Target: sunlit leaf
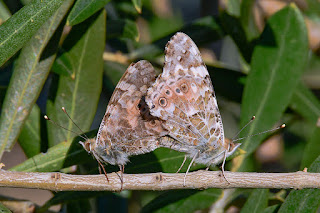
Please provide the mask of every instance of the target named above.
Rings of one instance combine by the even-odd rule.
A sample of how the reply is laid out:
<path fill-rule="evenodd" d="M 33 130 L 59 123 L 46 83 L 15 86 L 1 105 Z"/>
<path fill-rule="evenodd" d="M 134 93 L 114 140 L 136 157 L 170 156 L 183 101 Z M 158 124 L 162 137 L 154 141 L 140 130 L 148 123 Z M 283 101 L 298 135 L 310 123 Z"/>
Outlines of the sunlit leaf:
<path fill-rule="evenodd" d="M 63 68 L 70 69 L 66 72 L 71 74 L 67 76 L 60 76 L 57 91 L 54 87 L 54 93 L 47 105 L 47 111 L 49 118 L 63 124 L 68 129 L 81 133 L 75 126 L 71 120 L 61 111 L 61 107 L 65 107 L 69 115 L 80 128 L 84 131 L 88 131 L 92 123 L 96 110 L 102 86 L 103 60 L 102 57 L 105 45 L 105 29 L 106 24 L 105 19 L 107 13 L 103 10 L 79 25 L 74 26 L 64 42 L 63 49 L 64 51 L 57 60 L 68 61 L 69 66 Z M 48 129 L 49 145 L 50 147 L 64 141 L 72 140 L 74 133 L 65 130 L 53 125 L 49 124 Z"/>
<path fill-rule="evenodd" d="M 0 66 L 19 50 L 37 31 L 51 16 L 61 5 L 63 2 L 63 0 L 37 0 L 25 6 L 12 16 L 4 23 L 0 27 Z"/>
<path fill-rule="evenodd" d="M 71 26 L 78 24 L 82 22 L 91 16 L 106 5 L 110 0 L 78 0 L 73 7 L 69 15 L 67 20 L 67 24 Z"/>
<path fill-rule="evenodd" d="M 254 189 L 251 194 L 248 198 L 244 206 L 242 207 L 241 212 L 242 213 L 257 213 L 261 212 L 267 207 L 268 203 L 268 189 Z"/>
<path fill-rule="evenodd" d="M 308 44 L 306 28 L 303 17 L 295 6 L 291 5 L 274 14 L 269 20 L 258 44 L 255 48 L 252 59 L 251 68 L 250 72 L 247 78 L 243 97 L 241 113 L 241 126 L 244 126 L 251 117 L 255 115 L 256 119 L 246 130 L 242 132 L 242 136 L 249 135 L 269 129 L 273 125 L 278 122 L 283 112 L 289 104 L 294 91 L 305 68 L 308 56 Z M 266 135 L 258 135 L 260 136 L 250 137 L 242 143 L 241 148 L 245 150 L 246 154 L 238 157 L 236 161 L 237 163 L 233 169 L 238 170 L 245 157 L 249 155 L 254 151 L 265 136 Z"/>
<path fill-rule="evenodd" d="M 60 23 L 66 13 L 73 0 L 69 0 L 64 2 L 57 12 L 52 15 L 47 22 L 43 25 L 29 42 L 25 46 L 22 50 L 16 63 L 13 72 L 3 105 L 0 121 L 0 157 L 5 149 L 10 149 L 10 148 L 18 137 L 22 127 L 37 98 L 48 75 L 52 64 L 55 58 L 55 51 L 58 45 L 62 28 L 54 34 Z M 1 49 L 5 49 L 4 45 Z M 0 34 L 0 40 L 2 38 Z"/>

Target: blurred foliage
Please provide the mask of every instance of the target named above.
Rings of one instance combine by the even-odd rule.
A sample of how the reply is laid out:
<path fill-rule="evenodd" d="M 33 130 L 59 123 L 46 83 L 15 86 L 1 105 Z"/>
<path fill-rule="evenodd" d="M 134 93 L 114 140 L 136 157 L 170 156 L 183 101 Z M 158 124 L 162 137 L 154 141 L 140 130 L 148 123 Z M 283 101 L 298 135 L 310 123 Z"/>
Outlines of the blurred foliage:
<path fill-rule="evenodd" d="M 14 0 L 8 1 L 0 0 L 0 156 L 18 142 L 28 159 L 10 170 L 15 171 L 41 172 L 48 171 L 72 171 L 71 166 L 78 165 L 75 174 L 93 174 L 98 172 L 96 163 L 79 144 L 80 138 L 41 119 L 45 113 L 68 129 L 79 132 L 77 128 L 59 109 L 64 106 L 73 120 L 86 132 L 94 129 L 86 135 L 94 137 L 114 88 L 130 63 L 143 59 L 149 60 L 160 74 L 164 58 L 163 51 L 170 37 L 179 31 L 188 34 L 199 47 L 213 82 L 224 124 L 226 136 L 231 137 L 255 114 L 258 118 L 242 133 L 243 137 L 263 131 L 285 122 L 289 128 L 283 130 L 246 139 L 241 147 L 246 153 L 227 162 L 227 168 L 236 171 L 277 172 L 293 172 L 310 166 L 310 172 L 319 172 L 320 152 L 319 128 L 320 106 L 319 98 L 320 78 L 319 40 L 314 40 L 312 33 L 319 30 L 320 23 L 319 0 L 303 0 L 297 5 L 274 1 L 282 10 L 269 12 L 268 1 L 263 6 L 252 0 L 202 1 L 87 0 Z M 102 192 L 53 192 L 54 196 L 38 209 L 42 213 L 53 205 L 64 204 L 66 212 L 87 212 L 91 209 L 98 212 L 113 211 L 171 212 L 220 211 L 235 208 L 242 212 L 288 212 L 315 212 L 319 207 L 320 189 L 286 190 L 288 196 L 277 199 L 279 193 L 265 189 L 246 190 L 242 189 L 232 190 L 208 189 L 204 190 L 178 190 L 162 192 L 124 192 L 120 193 Z M 126 168 L 126 173 L 175 172 L 180 166 L 185 154 L 162 148 L 148 154 L 132 157 Z M 117 171 L 118 167 L 107 165 L 107 172 Z M 203 169 L 204 165 L 193 165 L 192 170 Z"/>

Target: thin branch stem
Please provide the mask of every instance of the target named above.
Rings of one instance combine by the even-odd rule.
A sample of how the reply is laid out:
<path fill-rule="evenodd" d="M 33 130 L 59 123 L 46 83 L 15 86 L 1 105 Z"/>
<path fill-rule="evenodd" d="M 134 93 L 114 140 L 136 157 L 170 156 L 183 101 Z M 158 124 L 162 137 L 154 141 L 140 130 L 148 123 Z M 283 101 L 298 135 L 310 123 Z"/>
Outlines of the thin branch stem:
<path fill-rule="evenodd" d="M 195 189 L 218 188 L 293 188 L 297 189 L 308 188 L 320 188 L 320 173 L 311 173 L 299 171 L 292 173 L 266 173 L 232 172 L 225 171 L 225 175 L 230 184 L 225 180 L 220 171 L 207 171 L 201 170 L 196 172 L 192 172 L 187 175 L 185 187 L 183 185 L 184 173 L 162 173 L 140 174 L 124 174 L 123 177 L 124 182 L 123 186 L 123 190 L 160 190 L 183 189 Z M 120 190 L 121 182 L 117 174 L 113 173 L 109 174 L 109 184 L 104 175 L 72 175 L 60 173 L 37 173 L 15 172 L 0 170 L 0 186 L 7 187 L 35 188 L 40 189 L 45 189 L 55 191 L 116 191 Z"/>

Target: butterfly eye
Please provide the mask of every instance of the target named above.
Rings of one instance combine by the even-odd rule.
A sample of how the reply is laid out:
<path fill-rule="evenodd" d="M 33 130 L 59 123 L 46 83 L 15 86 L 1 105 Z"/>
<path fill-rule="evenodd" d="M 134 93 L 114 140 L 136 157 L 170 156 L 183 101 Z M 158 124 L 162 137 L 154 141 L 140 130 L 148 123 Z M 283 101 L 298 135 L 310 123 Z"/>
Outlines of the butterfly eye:
<path fill-rule="evenodd" d="M 183 93 L 187 93 L 188 91 L 188 85 L 185 83 L 180 86 Z"/>
<path fill-rule="evenodd" d="M 176 92 L 179 93 L 181 92 L 179 88 L 176 88 Z"/>
<path fill-rule="evenodd" d="M 159 101 L 159 105 L 163 107 L 165 107 L 167 104 L 167 100 L 164 98 L 160 98 Z"/>
<path fill-rule="evenodd" d="M 170 95 L 170 91 L 168 90 L 166 90 L 166 94 L 169 95 Z"/>
<path fill-rule="evenodd" d="M 87 142 L 84 144 L 85 151 L 86 150 L 89 154 L 91 151 L 91 144 Z"/>

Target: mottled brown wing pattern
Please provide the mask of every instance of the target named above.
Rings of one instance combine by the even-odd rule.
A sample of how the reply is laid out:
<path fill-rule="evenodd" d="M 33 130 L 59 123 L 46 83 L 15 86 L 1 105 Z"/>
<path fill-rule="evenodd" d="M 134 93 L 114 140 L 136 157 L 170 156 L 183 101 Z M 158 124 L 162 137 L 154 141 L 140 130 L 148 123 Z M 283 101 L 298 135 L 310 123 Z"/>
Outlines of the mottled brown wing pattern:
<path fill-rule="evenodd" d="M 90 144 L 89 148 L 95 157 L 104 162 L 115 165 L 125 165 L 128 161 L 128 156 L 141 154 L 152 151 L 159 147 L 158 140 L 159 137 L 168 133 L 161 126 L 160 120 L 150 115 L 149 110 L 144 100 L 148 87 L 150 87 L 155 80 L 155 71 L 151 64 L 147 61 L 143 60 L 136 63 L 131 64 L 120 80 L 110 100 L 105 114 L 99 129 L 96 140 L 89 140 Z M 88 147 L 87 145 L 83 147 Z"/>
<path fill-rule="evenodd" d="M 158 77 L 152 87 L 148 89 L 146 100 L 152 115 L 163 120 L 163 127 L 167 130 L 169 135 L 178 141 L 173 143 L 162 143 L 161 146 L 169 147 L 178 151 L 186 152 L 192 158 L 196 156 L 195 162 L 201 163 L 209 165 L 218 163 L 223 159 L 224 153 L 228 148 L 228 144 L 224 141 L 224 132 L 222 122 L 210 77 L 205 65 L 202 60 L 199 50 L 192 40 L 185 33 L 178 33 L 167 43 L 165 54 L 165 61 L 163 73 Z M 227 155 L 231 155 L 230 150 Z"/>

